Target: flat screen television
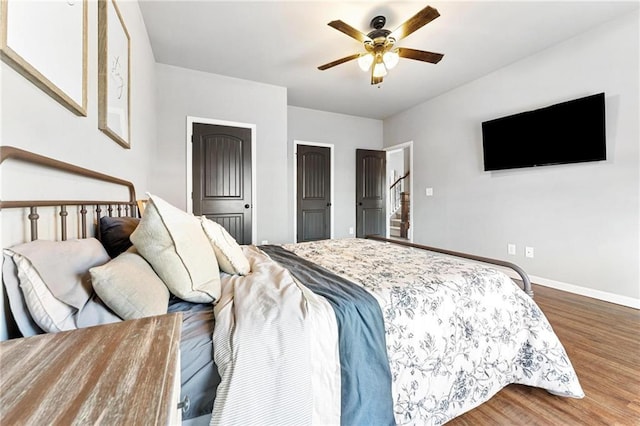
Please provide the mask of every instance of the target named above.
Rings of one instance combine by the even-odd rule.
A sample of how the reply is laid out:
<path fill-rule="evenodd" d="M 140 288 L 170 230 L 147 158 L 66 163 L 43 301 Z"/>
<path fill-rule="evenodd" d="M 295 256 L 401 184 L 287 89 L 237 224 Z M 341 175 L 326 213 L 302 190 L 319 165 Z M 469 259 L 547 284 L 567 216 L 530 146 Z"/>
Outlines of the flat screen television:
<path fill-rule="evenodd" d="M 488 121 L 482 123 L 484 170 L 488 171 L 559 164 L 606 160 L 605 113 L 604 92 L 530 111 L 520 113 Z"/>

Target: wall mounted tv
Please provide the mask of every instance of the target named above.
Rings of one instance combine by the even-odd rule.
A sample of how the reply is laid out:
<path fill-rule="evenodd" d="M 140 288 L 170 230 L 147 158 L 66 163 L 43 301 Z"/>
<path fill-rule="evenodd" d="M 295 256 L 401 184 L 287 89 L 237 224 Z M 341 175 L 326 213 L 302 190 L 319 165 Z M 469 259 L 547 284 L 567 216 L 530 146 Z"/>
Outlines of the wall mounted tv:
<path fill-rule="evenodd" d="M 560 164 L 606 160 L 605 113 L 604 93 L 597 94 L 538 109 L 487 121 L 482 123 L 484 166 L 486 171 Z"/>

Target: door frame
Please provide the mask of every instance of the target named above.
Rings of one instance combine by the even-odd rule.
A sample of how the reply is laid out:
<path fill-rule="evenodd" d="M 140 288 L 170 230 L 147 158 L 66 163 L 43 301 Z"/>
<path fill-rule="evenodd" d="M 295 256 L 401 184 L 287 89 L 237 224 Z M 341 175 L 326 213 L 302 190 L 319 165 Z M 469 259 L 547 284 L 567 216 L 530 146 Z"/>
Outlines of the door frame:
<path fill-rule="evenodd" d="M 404 148 L 409 148 L 409 168 L 410 172 L 409 179 L 410 206 L 409 211 L 409 216 L 410 226 L 408 232 L 408 240 L 413 243 L 413 230 L 415 225 L 414 218 L 414 206 L 415 202 L 414 179 L 415 172 L 414 165 L 414 158 L 413 141 L 409 141 L 403 143 L 383 148 L 383 150 L 387 152 L 387 160 L 390 152 L 406 149 Z M 386 187 L 387 195 L 387 205 L 385 208 L 386 212 L 386 237 L 390 238 L 390 230 L 389 211 L 388 211 L 390 196 L 390 191 L 387 183 Z"/>
<path fill-rule="evenodd" d="M 252 224 L 252 231 L 251 236 L 252 244 L 257 244 L 257 184 L 257 156 L 256 143 L 257 133 L 255 124 L 237 122 L 215 119 L 190 116 L 186 116 L 186 212 L 193 213 L 192 198 L 193 187 L 192 164 L 192 146 L 193 124 L 198 123 L 251 129 L 251 153 L 252 151 L 251 165 L 252 169 L 251 178 L 252 197 L 251 198 L 252 212 L 251 216 Z"/>
<path fill-rule="evenodd" d="M 334 223 L 335 193 L 334 187 L 335 183 L 334 175 L 335 167 L 335 157 L 334 159 L 335 148 L 334 144 L 322 143 L 298 140 L 294 140 L 293 153 L 293 232 L 293 237 L 294 243 L 298 243 L 297 238 L 297 159 L 298 145 L 303 145 L 329 148 L 330 152 L 330 178 L 331 182 L 330 187 L 331 195 L 330 204 L 331 202 L 330 211 L 330 238 L 334 239 Z"/>

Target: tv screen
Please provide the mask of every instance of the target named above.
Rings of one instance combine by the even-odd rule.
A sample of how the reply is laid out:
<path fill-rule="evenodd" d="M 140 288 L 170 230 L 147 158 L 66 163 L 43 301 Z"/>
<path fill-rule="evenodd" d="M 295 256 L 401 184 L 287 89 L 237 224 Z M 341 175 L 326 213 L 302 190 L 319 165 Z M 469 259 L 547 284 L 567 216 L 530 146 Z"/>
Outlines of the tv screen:
<path fill-rule="evenodd" d="M 605 123 L 605 107 L 604 92 L 542 108 L 488 121 L 482 123 L 484 167 L 487 171 L 548 165 L 606 160 Z"/>

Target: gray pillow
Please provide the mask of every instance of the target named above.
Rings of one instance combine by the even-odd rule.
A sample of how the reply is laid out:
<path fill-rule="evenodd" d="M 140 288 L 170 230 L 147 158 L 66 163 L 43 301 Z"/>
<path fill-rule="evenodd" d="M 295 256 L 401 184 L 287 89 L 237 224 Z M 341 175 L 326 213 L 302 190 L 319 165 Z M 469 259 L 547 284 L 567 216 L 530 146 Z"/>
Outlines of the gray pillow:
<path fill-rule="evenodd" d="M 25 304 L 34 322 L 45 332 L 54 332 L 107 323 L 121 321 L 121 319 L 102 303 L 94 294 L 90 279 L 89 269 L 107 262 L 110 258 L 100 242 L 94 238 L 61 242 L 38 240 L 3 250 L 13 261 Z"/>
<path fill-rule="evenodd" d="M 126 320 L 158 315 L 167 313 L 168 303 L 170 294 L 166 286 L 155 273 L 149 264 L 137 252 L 133 247 L 104 265 L 90 269 L 91 278 L 94 289 L 107 306 L 122 318 Z"/>

